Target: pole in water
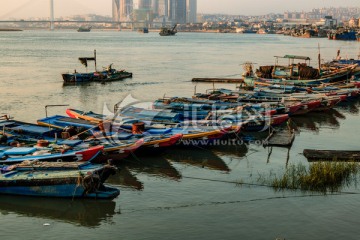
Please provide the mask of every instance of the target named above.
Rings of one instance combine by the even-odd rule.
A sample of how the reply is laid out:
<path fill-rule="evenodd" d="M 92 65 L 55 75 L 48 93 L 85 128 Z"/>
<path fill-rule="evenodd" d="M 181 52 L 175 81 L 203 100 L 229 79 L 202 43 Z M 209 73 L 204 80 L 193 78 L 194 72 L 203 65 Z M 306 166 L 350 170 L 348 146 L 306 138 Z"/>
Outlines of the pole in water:
<path fill-rule="evenodd" d="M 53 1 L 55 0 L 50 0 L 50 30 L 53 31 L 54 29 L 54 3 Z"/>
<path fill-rule="evenodd" d="M 320 45 L 318 42 L 318 64 L 319 70 L 318 68 L 319 74 L 320 76 L 321 73 L 321 60 L 320 49 Z"/>

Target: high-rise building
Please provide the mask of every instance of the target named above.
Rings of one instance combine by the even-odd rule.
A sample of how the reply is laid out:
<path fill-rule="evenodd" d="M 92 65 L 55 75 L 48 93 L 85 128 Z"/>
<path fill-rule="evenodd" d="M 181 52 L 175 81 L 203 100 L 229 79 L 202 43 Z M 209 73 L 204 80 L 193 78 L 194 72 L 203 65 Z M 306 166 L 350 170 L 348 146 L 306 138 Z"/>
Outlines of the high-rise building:
<path fill-rule="evenodd" d="M 187 23 L 196 23 L 197 21 L 197 0 L 187 0 Z"/>
<path fill-rule="evenodd" d="M 120 0 L 120 21 L 130 21 L 132 19 L 133 7 L 133 0 Z"/>
<path fill-rule="evenodd" d="M 133 12 L 132 17 L 133 15 L 133 20 L 137 21 L 152 22 L 153 17 L 152 13 L 151 4 L 151 0 L 135 0 L 133 1 L 134 5 Z"/>
<path fill-rule="evenodd" d="M 140 9 L 151 9 L 151 0 L 139 0 L 138 7 Z"/>
<path fill-rule="evenodd" d="M 181 24 L 186 23 L 186 12 L 187 10 L 186 5 L 186 1 L 188 0 L 169 0 L 169 17 L 171 21 Z"/>
<path fill-rule="evenodd" d="M 158 0 L 158 16 L 163 16 L 167 18 L 169 15 L 169 0 Z"/>
<path fill-rule="evenodd" d="M 113 21 L 119 21 L 120 19 L 120 0 L 112 0 L 112 17 Z"/>
<path fill-rule="evenodd" d="M 159 16 L 159 0 L 152 0 L 151 3 L 151 8 L 153 12 L 154 16 Z"/>

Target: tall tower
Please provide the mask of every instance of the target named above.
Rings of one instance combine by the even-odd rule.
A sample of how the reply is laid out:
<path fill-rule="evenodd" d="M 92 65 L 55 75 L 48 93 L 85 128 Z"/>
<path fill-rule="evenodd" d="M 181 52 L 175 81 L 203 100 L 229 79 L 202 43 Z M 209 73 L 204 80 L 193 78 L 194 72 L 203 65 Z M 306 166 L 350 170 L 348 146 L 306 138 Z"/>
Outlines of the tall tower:
<path fill-rule="evenodd" d="M 151 8 L 155 16 L 159 16 L 159 0 L 152 0 L 151 3 Z"/>
<path fill-rule="evenodd" d="M 186 23 L 186 12 L 187 10 L 186 5 L 186 1 L 188 0 L 170 0 L 169 9 L 169 18 L 174 22 L 182 24 L 182 23 Z"/>
<path fill-rule="evenodd" d="M 139 7 L 137 8 L 142 9 L 150 9 L 151 7 L 151 0 L 139 0 Z"/>
<path fill-rule="evenodd" d="M 50 0 L 50 30 L 54 30 L 54 4 L 53 0 Z"/>
<path fill-rule="evenodd" d="M 169 15 L 169 0 L 158 0 L 158 14 L 159 16 L 163 16 L 167 18 Z"/>
<path fill-rule="evenodd" d="M 112 0 L 112 15 L 113 21 L 117 22 L 120 21 L 120 0 Z"/>
<path fill-rule="evenodd" d="M 133 0 L 120 0 L 120 21 L 128 21 L 132 20 L 133 7 L 134 3 Z"/>
<path fill-rule="evenodd" d="M 187 0 L 187 23 L 196 23 L 197 21 L 197 0 Z"/>

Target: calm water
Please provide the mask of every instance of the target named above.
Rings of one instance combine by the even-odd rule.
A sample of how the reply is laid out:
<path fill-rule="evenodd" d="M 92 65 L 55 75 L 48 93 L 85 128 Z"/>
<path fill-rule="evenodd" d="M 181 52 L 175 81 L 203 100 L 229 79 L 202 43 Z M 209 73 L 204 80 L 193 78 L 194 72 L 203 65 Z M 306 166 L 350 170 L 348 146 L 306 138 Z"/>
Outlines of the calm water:
<path fill-rule="evenodd" d="M 4 239 L 18 239 L 25 236 L 30 239 L 88 238 L 95 239 L 272 239 L 278 238 L 295 239 L 357 239 L 359 234 L 358 219 L 360 212 L 359 194 L 346 194 L 346 192 L 360 193 L 358 187 L 352 186 L 343 189 L 344 193 L 324 196 L 320 194 L 285 191 L 277 194 L 270 188 L 258 186 L 238 186 L 236 182 L 254 183 L 261 174 L 272 172 L 283 172 L 287 164 L 308 163 L 301 153 L 305 148 L 357 150 L 360 138 L 357 134 L 359 114 L 359 102 L 353 102 L 335 109 L 325 114 L 312 114 L 294 119 L 298 133 L 291 149 L 279 148 L 268 149 L 254 144 L 198 149 L 175 149 L 156 157 L 145 157 L 127 160 L 122 166 L 121 173 L 110 178 L 108 182 L 121 188 L 121 195 L 113 201 L 76 201 L 53 199 L 40 199 L 5 196 L 0 197 L 0 216 L 1 234 Z M 197 91 L 204 91 L 213 85 L 190 83 L 192 77 L 239 77 L 242 71 L 240 64 L 248 60 L 258 64 L 273 64 L 275 55 L 292 54 L 310 56 L 314 65 L 320 43 L 322 59 L 329 60 L 335 56 L 337 49 L 341 49 L 343 57 L 356 57 L 360 46 L 358 42 L 330 41 L 326 39 L 299 39 L 274 35 L 263 36 L 255 35 L 180 33 L 174 37 L 159 37 L 157 33 L 141 34 L 134 32 L 95 32 L 85 33 L 69 32 L 26 31 L 22 32 L 0 32 L 0 81 L 1 97 L 0 112 L 9 114 L 17 119 L 33 122 L 45 115 L 44 106 L 50 104 L 68 104 L 74 108 L 99 112 L 110 109 L 129 94 L 142 101 L 150 101 L 163 96 L 191 96 L 196 85 Z M 98 68 L 113 63 L 116 68 L 134 72 L 134 78 L 106 84 L 91 84 L 76 86 L 63 86 L 60 73 L 75 70 L 84 72 L 84 68 L 77 60 L 78 56 L 91 57 L 94 49 L 97 50 Z M 49 114 L 64 114 L 65 107 L 47 109 Z M 94 70 L 90 62 L 88 70 Z"/>

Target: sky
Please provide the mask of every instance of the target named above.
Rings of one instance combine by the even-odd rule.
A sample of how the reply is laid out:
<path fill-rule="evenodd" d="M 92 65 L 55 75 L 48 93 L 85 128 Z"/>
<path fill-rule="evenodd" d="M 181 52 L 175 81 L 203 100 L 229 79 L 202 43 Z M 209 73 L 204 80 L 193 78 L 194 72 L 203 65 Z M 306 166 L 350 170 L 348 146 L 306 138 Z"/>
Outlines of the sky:
<path fill-rule="evenodd" d="M 360 7 L 360 0 L 198 0 L 198 13 L 218 13 L 238 15 L 260 15 L 270 13 L 282 13 L 286 11 L 302 11 L 300 10 L 310 11 L 314 8 L 329 7 Z M 49 17 L 50 13 L 50 7 L 49 0 L 1 0 L 0 19 L 22 18 L 37 17 Z M 55 17 L 87 14 L 91 13 L 111 16 L 111 0 L 54 0 L 55 10 Z"/>

